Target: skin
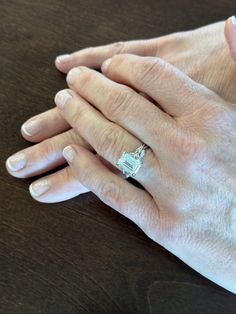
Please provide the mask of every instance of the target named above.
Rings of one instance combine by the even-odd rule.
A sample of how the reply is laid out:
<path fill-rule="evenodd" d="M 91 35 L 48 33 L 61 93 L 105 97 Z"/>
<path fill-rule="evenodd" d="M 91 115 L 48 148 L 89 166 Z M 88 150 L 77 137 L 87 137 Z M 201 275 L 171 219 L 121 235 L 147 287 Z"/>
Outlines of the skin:
<path fill-rule="evenodd" d="M 235 17 L 231 17 L 226 21 L 225 26 L 225 36 L 230 49 L 230 52 L 233 60 L 236 61 L 236 17 L 234 16 Z"/>
<path fill-rule="evenodd" d="M 69 166 L 58 172 L 32 183 L 42 191 L 41 196 L 37 196 L 31 186 L 32 197 L 40 201 L 54 201 L 53 194 L 65 191 L 64 179 L 72 180 L 67 190 L 68 196 L 77 188 L 90 190 L 98 196 L 102 201 L 133 221 L 152 239 L 174 254 L 198 272 L 231 292 L 236 293 L 236 178 L 235 174 L 236 158 L 236 109 L 232 102 L 225 100 L 208 88 L 194 81 L 181 71 L 166 61 L 157 57 L 145 57 L 129 54 L 117 54 L 102 64 L 102 74 L 87 67 L 76 67 L 67 74 L 69 89 L 61 91 L 55 97 L 57 118 L 63 118 L 71 128 L 71 143 L 59 155 L 52 150 L 54 157 L 47 160 L 50 168 L 55 160 L 59 163 L 66 159 Z M 142 166 L 135 178 L 144 188 L 136 187 L 122 177 L 116 168 L 116 163 L 124 150 L 132 151 L 145 142 L 149 147 L 145 155 Z M 20 170 L 12 173 L 19 177 L 28 176 L 26 169 L 34 166 L 32 162 Z M 81 142 L 73 141 L 76 133 Z M 43 166 L 38 166 L 38 172 L 42 171 Z M 65 136 L 62 148 L 68 139 Z M 21 166 L 23 158 L 19 159 Z"/>
<path fill-rule="evenodd" d="M 106 62 L 102 68 L 104 75 L 85 67 L 75 68 L 66 76 L 69 88 L 58 93 L 55 102 L 62 112 L 64 117 L 74 130 L 92 146 L 96 152 L 114 166 L 124 150 L 128 149 L 132 151 L 144 142 L 151 148 L 146 151 L 143 165 L 135 178 L 145 189 L 136 187 L 111 171 L 92 152 L 81 145 L 72 144 L 66 147 L 63 153 L 76 180 L 93 192 L 105 203 L 133 221 L 152 239 L 166 248 L 204 276 L 232 292 L 236 293 L 236 180 L 235 172 L 236 162 L 236 110 L 232 103 L 226 101 L 210 90 L 192 80 L 181 71 L 161 59 L 153 57 L 143 57 L 127 54 L 112 56 L 110 63 Z M 150 101 L 139 94 L 135 90 L 144 92 L 161 105 L 164 111 Z"/>
<path fill-rule="evenodd" d="M 103 61 L 112 56 L 124 52 L 144 56 L 158 56 L 171 63 L 180 69 L 192 78 L 209 88 L 215 91 L 227 100 L 236 103 L 236 74 L 235 76 L 236 66 L 231 59 L 229 50 L 224 37 L 224 21 L 191 31 L 177 33 L 157 38 L 146 40 L 141 40 L 126 42 L 121 42 L 104 46 L 84 49 L 73 53 L 64 58 L 57 58 L 55 62 L 57 68 L 66 74 L 71 68 L 81 65 L 93 68 L 100 68 Z M 66 146 L 72 143 L 79 144 L 93 151 L 93 148 L 78 134 L 77 134 L 65 120 L 58 109 L 54 108 L 34 117 L 30 118 L 22 127 L 22 136 L 27 140 L 38 144 L 25 149 L 16 154 L 12 157 L 22 156 L 26 158 L 26 162 L 20 161 L 17 170 L 9 166 L 9 159 L 7 163 L 7 168 L 10 174 L 19 178 L 31 177 L 36 175 L 43 174 L 49 170 L 56 168 L 59 165 L 65 165 L 64 169 L 49 176 L 45 176 L 45 179 L 50 180 L 52 187 L 36 199 L 41 202 L 57 202 L 72 198 L 88 190 L 75 180 L 71 174 L 70 169 L 66 165 L 65 160 L 62 155 L 62 149 Z M 25 127 L 26 123 L 37 124 L 37 133 L 29 135 Z M 101 159 L 113 172 L 117 173 L 117 169 L 101 158 Z"/>

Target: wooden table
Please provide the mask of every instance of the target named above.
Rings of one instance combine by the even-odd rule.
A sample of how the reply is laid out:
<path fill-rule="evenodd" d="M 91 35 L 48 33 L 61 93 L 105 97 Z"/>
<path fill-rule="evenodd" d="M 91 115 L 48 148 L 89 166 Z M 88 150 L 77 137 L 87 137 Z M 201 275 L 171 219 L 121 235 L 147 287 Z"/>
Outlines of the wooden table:
<path fill-rule="evenodd" d="M 88 193 L 66 202 L 54 204 L 40 204 L 29 196 L 28 186 L 32 179 L 20 180 L 10 177 L 5 170 L 5 159 L 11 154 L 29 145 L 20 135 L 20 127 L 23 121 L 32 116 L 54 106 L 53 97 L 58 90 L 66 86 L 64 78 L 54 67 L 54 59 L 57 54 L 73 51 L 88 46 L 93 46 L 120 40 L 152 37 L 180 30 L 190 29 L 225 18 L 235 13 L 235 0 L 200 0 L 196 1 L 184 0 L 131 0 L 127 1 L 103 0 L 39 0 L 0 0 L 0 84 L 0 163 L 0 314 L 22 313 L 26 314 L 37 313 L 113 313 L 202 313 L 223 314 L 236 313 L 236 296 L 205 279 L 174 256 L 147 238 L 134 224 L 103 204 L 92 194 Z"/>

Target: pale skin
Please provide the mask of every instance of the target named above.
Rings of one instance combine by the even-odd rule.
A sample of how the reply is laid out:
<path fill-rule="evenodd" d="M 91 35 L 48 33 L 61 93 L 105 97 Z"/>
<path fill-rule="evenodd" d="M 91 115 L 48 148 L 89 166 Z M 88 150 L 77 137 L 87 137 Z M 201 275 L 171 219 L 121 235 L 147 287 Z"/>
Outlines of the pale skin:
<path fill-rule="evenodd" d="M 110 64 L 106 63 L 102 68 L 104 75 L 85 67 L 75 68 L 69 72 L 67 79 L 70 89 L 59 92 L 56 97 L 56 103 L 64 117 L 74 130 L 90 144 L 96 152 L 114 166 L 122 152 L 128 148 L 131 152 L 143 142 L 149 145 L 142 167 L 136 176 L 136 180 L 143 186 L 145 190 L 136 187 L 111 171 L 90 151 L 82 146 L 74 144 L 66 147 L 63 153 L 75 178 L 82 184 L 98 196 L 102 201 L 133 221 L 152 239 L 163 246 L 203 275 L 236 294 L 236 178 L 235 174 L 236 160 L 236 109 L 213 92 L 192 80 L 174 67 L 160 59 L 151 57 L 141 57 L 127 54 L 113 56 Z M 137 93 L 132 88 L 143 92 L 159 103 L 165 111 Z"/>
<path fill-rule="evenodd" d="M 192 31 L 183 32 L 152 39 L 117 43 L 99 47 L 87 48 L 71 54 L 63 58 L 57 58 L 55 63 L 57 68 L 66 74 L 72 67 L 81 65 L 93 68 L 100 68 L 103 61 L 115 54 L 120 52 L 129 53 L 145 56 L 158 56 L 171 63 L 183 71 L 196 81 L 215 91 L 226 100 L 236 103 L 236 74 L 235 76 L 236 66 L 230 57 L 230 53 L 224 37 L 224 22 L 220 22 Z M 41 114 L 31 118 L 22 125 L 22 134 L 25 139 L 38 144 L 23 150 L 13 157 L 17 156 L 19 163 L 14 162 L 12 167 L 7 167 L 11 175 L 20 178 L 31 177 L 55 168 L 59 165 L 65 164 L 65 160 L 62 155 L 62 151 L 64 147 L 72 143 L 76 143 L 92 150 L 93 148 L 78 134 L 77 134 L 65 120 L 58 109 L 54 108 Z M 80 184 L 71 174 L 70 168 L 66 167 L 64 169 L 46 178 L 50 181 L 50 188 L 41 195 L 38 194 L 37 200 L 43 202 L 57 202 L 72 198 L 80 194 L 88 191 L 85 187 Z M 25 157 L 26 161 L 22 161 L 22 157 Z M 117 173 L 116 168 L 112 170 Z M 28 129 L 30 124 L 31 130 Z"/>
<path fill-rule="evenodd" d="M 64 169 L 32 184 L 38 185 L 43 192 L 39 197 L 31 187 L 32 195 L 39 201 L 55 201 L 54 195 L 65 188 L 71 197 L 70 187 L 93 191 L 102 201 L 133 221 L 151 238 L 177 256 L 201 274 L 230 291 L 236 294 L 236 177 L 235 173 L 236 159 L 236 109 L 230 99 L 224 99 L 205 86 L 196 82 L 174 66 L 156 56 L 148 57 L 121 53 L 104 62 L 100 60 L 102 67 L 102 74 L 85 66 L 76 67 L 67 74 L 68 89 L 59 92 L 54 99 L 58 108 L 46 114 L 50 121 L 63 121 L 64 129 L 60 130 L 58 125 L 44 131 L 48 136 L 61 132 L 71 125 L 70 143 L 65 133 L 56 137 L 60 146 L 51 158 L 46 157 L 48 164 L 44 166 L 43 153 L 37 158 L 41 158 L 38 167 L 31 171 L 35 164 L 31 161 L 28 165 L 22 158 L 18 158 L 19 164 L 23 167 L 17 171 L 8 170 L 17 177 L 24 177 L 36 174 L 53 167 L 55 158 L 58 164 L 66 159 L 69 165 Z M 145 189 L 136 187 L 122 177 L 115 165 L 122 152 L 126 150 L 132 151 L 145 142 L 150 147 L 146 152 L 143 165 L 135 178 Z M 40 132 L 34 140 L 39 141 L 45 138 Z M 59 136 L 63 136 L 63 144 L 60 144 Z M 38 155 L 35 148 L 34 156 Z M 68 180 L 66 186 L 64 178 Z M 139 94 L 144 93 L 147 97 Z"/>
<path fill-rule="evenodd" d="M 231 55 L 233 60 L 236 61 L 236 16 L 233 16 L 226 21 L 225 26 L 225 36 L 227 40 L 230 49 Z"/>

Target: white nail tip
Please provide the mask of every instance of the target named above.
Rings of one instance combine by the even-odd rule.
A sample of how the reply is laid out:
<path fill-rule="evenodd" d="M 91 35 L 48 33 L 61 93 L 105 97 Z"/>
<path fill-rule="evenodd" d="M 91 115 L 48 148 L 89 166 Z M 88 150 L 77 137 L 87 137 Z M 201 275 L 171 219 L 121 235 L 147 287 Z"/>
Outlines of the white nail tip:
<path fill-rule="evenodd" d="M 59 64 L 67 61 L 71 58 L 71 55 L 69 54 L 64 54 L 62 55 L 61 55 L 56 58 L 56 62 Z"/>
<path fill-rule="evenodd" d="M 61 91 L 59 91 L 56 95 L 54 100 L 55 100 L 56 105 L 61 109 L 63 109 L 67 101 L 72 98 L 72 95 L 68 92 L 65 90 Z"/>
<path fill-rule="evenodd" d="M 28 136 L 32 136 L 32 134 L 31 134 L 26 130 L 25 125 L 22 125 L 21 130 L 22 128 L 23 133 L 27 135 Z"/>
<path fill-rule="evenodd" d="M 8 158 L 6 164 L 8 166 L 6 167 L 12 171 L 16 171 L 12 166 L 10 163 L 10 161 Z"/>
<path fill-rule="evenodd" d="M 29 188 L 30 194 L 34 197 L 38 197 L 40 196 L 49 190 L 49 184 L 48 180 L 44 179 L 46 180 L 42 180 L 31 184 Z"/>
<path fill-rule="evenodd" d="M 23 133 L 27 135 L 28 136 L 33 136 L 37 134 L 40 130 L 39 124 L 37 120 L 30 120 L 32 121 L 25 122 L 22 126 L 21 128 Z"/>
<path fill-rule="evenodd" d="M 67 75 L 66 80 L 69 85 L 73 85 L 75 81 L 77 76 L 79 75 L 81 71 L 80 68 L 76 67 L 78 68 L 73 68 L 69 71 Z"/>
<path fill-rule="evenodd" d="M 29 188 L 30 193 L 33 197 L 37 197 L 38 196 L 34 191 L 32 187 L 32 185 L 30 185 Z"/>
<path fill-rule="evenodd" d="M 66 160 L 70 162 L 72 162 L 76 156 L 76 152 L 75 151 L 71 146 L 68 146 L 64 148 L 63 151 L 63 155 Z"/>
<path fill-rule="evenodd" d="M 26 159 L 24 154 L 22 153 L 23 154 L 18 154 L 14 156 L 9 157 L 6 162 L 6 165 L 9 170 L 13 172 L 18 171 L 24 168 L 26 164 Z"/>
<path fill-rule="evenodd" d="M 233 25 L 236 26 L 236 16 L 232 16 L 231 19 Z"/>
<path fill-rule="evenodd" d="M 103 62 L 102 67 L 102 71 L 106 71 L 111 62 L 111 58 L 107 59 L 107 60 Z"/>

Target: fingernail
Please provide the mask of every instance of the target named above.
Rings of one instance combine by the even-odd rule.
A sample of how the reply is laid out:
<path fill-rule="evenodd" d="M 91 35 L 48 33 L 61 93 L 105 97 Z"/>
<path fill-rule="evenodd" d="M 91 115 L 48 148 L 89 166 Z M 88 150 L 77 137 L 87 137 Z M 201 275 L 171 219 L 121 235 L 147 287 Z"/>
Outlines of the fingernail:
<path fill-rule="evenodd" d="M 39 124 L 37 120 L 32 120 L 27 122 L 22 125 L 22 129 L 23 133 L 24 133 L 29 136 L 32 136 L 37 134 L 40 130 Z"/>
<path fill-rule="evenodd" d="M 107 59 L 107 60 L 103 62 L 101 69 L 102 71 L 106 71 L 108 67 L 111 62 L 111 58 Z"/>
<path fill-rule="evenodd" d="M 64 158 L 68 161 L 71 162 L 73 161 L 76 155 L 76 151 L 70 146 L 68 146 L 64 148 L 63 153 Z"/>
<path fill-rule="evenodd" d="M 69 61 L 71 57 L 71 55 L 69 54 L 65 54 L 57 56 L 56 61 L 58 64 Z"/>
<path fill-rule="evenodd" d="M 67 75 L 66 79 L 68 84 L 73 85 L 77 75 L 79 75 L 81 71 L 79 68 L 72 68 Z"/>
<path fill-rule="evenodd" d="M 236 28 L 236 16 L 232 16 L 231 19 L 232 23 Z"/>
<path fill-rule="evenodd" d="M 48 191 L 50 187 L 49 182 L 49 181 L 45 179 L 41 179 L 43 180 L 40 180 L 31 184 L 29 188 L 30 193 L 33 197 L 37 197 L 42 195 L 43 194 L 47 191 Z"/>
<path fill-rule="evenodd" d="M 11 171 L 18 171 L 22 169 L 26 166 L 26 162 L 27 163 L 25 154 L 21 153 L 14 155 L 8 158 L 6 162 L 7 168 Z"/>
<path fill-rule="evenodd" d="M 56 94 L 55 99 L 54 99 L 57 106 L 61 109 L 63 109 L 67 101 L 72 98 L 72 96 L 68 91 L 64 90 L 63 90 L 61 91 L 60 91 Z"/>

